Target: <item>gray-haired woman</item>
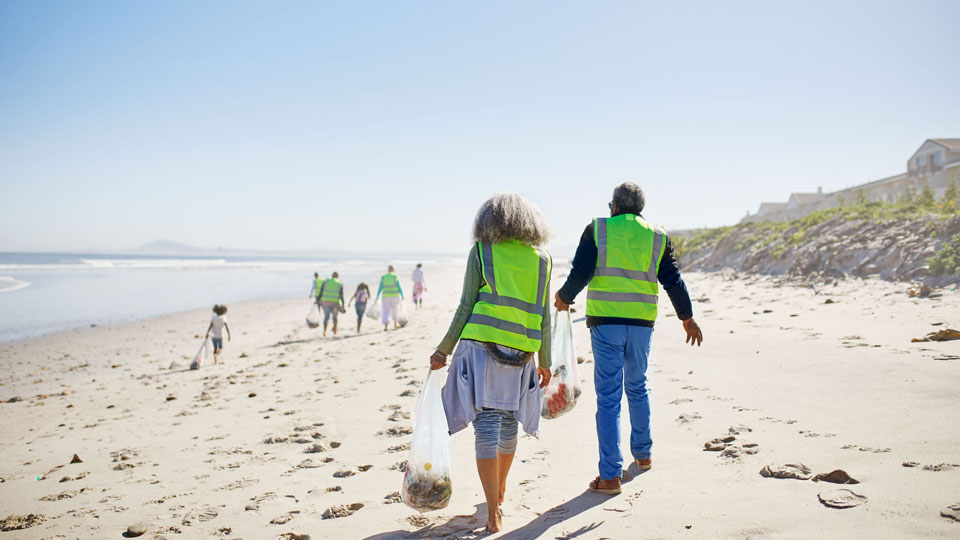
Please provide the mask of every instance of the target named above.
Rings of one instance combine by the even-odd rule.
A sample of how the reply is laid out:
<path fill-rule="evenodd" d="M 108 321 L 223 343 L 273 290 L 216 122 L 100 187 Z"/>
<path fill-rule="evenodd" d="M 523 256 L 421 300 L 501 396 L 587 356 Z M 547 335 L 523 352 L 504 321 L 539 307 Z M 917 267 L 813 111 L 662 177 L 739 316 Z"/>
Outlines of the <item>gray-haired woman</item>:
<path fill-rule="evenodd" d="M 485 202 L 478 212 L 474 226 L 475 246 L 470 250 L 460 303 L 444 339 L 430 358 L 432 369 L 442 369 L 449 354 L 453 353 L 450 369 L 442 394 L 450 433 L 460 431 L 472 422 L 475 430 L 477 467 L 487 504 L 488 516 L 487 527 L 492 533 L 500 530 L 503 521 L 498 506 L 504 500 L 505 484 L 517 445 L 518 422 L 527 433 L 536 435 L 539 425 L 542 388 L 550 379 L 550 322 L 547 309 L 552 261 L 548 253 L 539 249 L 548 240 L 549 230 L 538 208 L 522 196 L 512 193 L 500 193 Z M 534 353 L 538 354 L 538 363 L 534 364 Z"/>

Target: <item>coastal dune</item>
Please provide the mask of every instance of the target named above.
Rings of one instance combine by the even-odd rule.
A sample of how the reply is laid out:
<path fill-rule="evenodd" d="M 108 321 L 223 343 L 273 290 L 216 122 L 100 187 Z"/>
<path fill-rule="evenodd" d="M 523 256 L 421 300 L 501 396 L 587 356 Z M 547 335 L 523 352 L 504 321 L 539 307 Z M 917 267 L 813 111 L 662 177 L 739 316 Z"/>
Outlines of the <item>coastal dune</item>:
<path fill-rule="evenodd" d="M 447 509 L 421 514 L 403 505 L 398 496 L 411 435 L 409 413 L 427 371 L 428 356 L 444 334 L 459 297 L 463 266 L 429 269 L 429 286 L 422 311 L 410 312 L 410 325 L 387 332 L 369 318 L 358 336 L 352 308 L 342 316 L 340 336 L 325 338 L 304 324 L 307 298 L 233 303 L 228 316 L 233 333 L 220 366 L 209 360 L 198 372 L 186 369 L 209 319 L 208 309 L 0 344 L 0 430 L 0 508 L 4 538 L 118 538 L 143 533 L 144 538 L 568 538 L 944 538 L 960 536 L 960 522 L 949 516 L 960 498 L 960 341 L 911 342 L 937 330 L 960 327 L 960 291 L 944 288 L 925 298 L 908 297 L 905 285 L 872 279 L 847 279 L 830 286 L 800 287 L 770 278 L 719 273 L 685 273 L 705 339 L 703 348 L 690 348 L 664 294 L 648 374 L 653 417 L 654 469 L 643 473 L 629 466 L 622 495 L 611 497 L 588 493 L 585 486 L 596 474 L 597 451 L 594 424 L 593 362 L 585 323 L 574 323 L 574 338 L 585 390 L 573 412 L 542 422 L 539 439 L 522 435 L 503 506 L 504 531 L 487 537 L 482 533 L 486 512 L 474 461 L 472 428 L 453 437 L 453 499 Z M 556 268 L 553 288 L 562 283 L 563 268 Z M 624 449 L 630 427 L 623 412 Z M 582 295 L 573 316 L 582 318 Z"/>

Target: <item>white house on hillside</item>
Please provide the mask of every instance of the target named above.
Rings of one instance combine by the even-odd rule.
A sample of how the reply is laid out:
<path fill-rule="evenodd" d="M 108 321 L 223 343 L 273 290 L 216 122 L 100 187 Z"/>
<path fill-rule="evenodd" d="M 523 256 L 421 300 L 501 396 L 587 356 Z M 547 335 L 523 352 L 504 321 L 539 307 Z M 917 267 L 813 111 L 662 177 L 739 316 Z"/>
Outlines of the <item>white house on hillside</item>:
<path fill-rule="evenodd" d="M 786 203 L 762 202 L 757 213 L 748 215 L 740 222 L 775 221 L 785 221 L 797 219 L 815 211 L 840 206 L 842 197 L 846 202 L 853 202 L 863 195 L 867 200 L 874 201 L 894 202 L 904 195 L 910 188 L 918 193 L 927 182 L 937 198 L 942 198 L 949 186 L 954 182 L 960 183 L 960 139 L 927 139 L 907 162 L 907 172 L 826 194 L 819 188 L 817 193 L 793 193 Z"/>

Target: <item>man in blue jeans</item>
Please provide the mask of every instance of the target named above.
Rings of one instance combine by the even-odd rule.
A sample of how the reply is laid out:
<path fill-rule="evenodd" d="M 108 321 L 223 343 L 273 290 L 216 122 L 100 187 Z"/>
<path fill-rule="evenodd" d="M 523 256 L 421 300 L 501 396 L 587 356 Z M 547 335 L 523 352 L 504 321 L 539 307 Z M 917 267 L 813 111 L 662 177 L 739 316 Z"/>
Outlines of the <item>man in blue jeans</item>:
<path fill-rule="evenodd" d="M 657 316 L 658 284 L 663 285 L 686 332 L 686 342 L 698 346 L 702 343 L 702 332 L 692 316 L 692 305 L 668 236 L 662 229 L 646 221 L 641 214 L 645 205 L 645 194 L 636 184 L 625 182 L 615 188 L 610 208 L 612 217 L 594 219 L 584 230 L 567 280 L 555 295 L 555 307 L 566 311 L 584 287 L 588 287 L 586 306 L 587 325 L 590 329 L 595 363 L 595 385 L 597 396 L 596 422 L 599 445 L 599 476 L 589 485 L 592 491 L 605 494 L 620 494 L 623 459 L 620 448 L 620 407 L 623 390 L 627 395 L 631 428 L 630 445 L 632 455 L 641 471 L 652 468 L 649 400 L 646 385 L 646 376 L 653 326 Z"/>

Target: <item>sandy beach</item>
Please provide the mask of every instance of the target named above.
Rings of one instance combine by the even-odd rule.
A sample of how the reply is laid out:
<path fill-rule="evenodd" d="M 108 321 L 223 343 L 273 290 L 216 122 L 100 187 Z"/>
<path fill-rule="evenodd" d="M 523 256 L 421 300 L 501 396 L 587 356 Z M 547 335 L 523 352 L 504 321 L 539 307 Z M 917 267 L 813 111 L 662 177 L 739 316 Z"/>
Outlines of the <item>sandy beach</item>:
<path fill-rule="evenodd" d="M 472 428 L 454 436 L 453 500 L 445 510 L 421 514 L 399 502 L 403 466 L 411 438 L 408 414 L 427 370 L 428 357 L 444 333 L 459 297 L 463 267 L 428 268 L 429 287 L 422 312 L 412 312 L 409 326 L 389 333 L 369 318 L 358 336 L 352 308 L 342 316 L 340 336 L 325 338 L 304 324 L 307 298 L 231 304 L 228 317 L 233 334 L 221 364 L 186 370 L 209 320 L 209 308 L 113 326 L 89 328 L 0 345 L 0 430 L 0 506 L 5 527 L 35 523 L 27 528 L 0 532 L 0 538 L 121 538 L 134 523 L 145 526 L 144 538 L 368 538 L 482 538 L 486 512 L 475 466 Z M 585 491 L 597 472 L 592 355 L 584 322 L 573 325 L 585 393 L 572 413 L 542 422 L 539 440 L 522 435 L 503 506 L 504 531 L 488 538 L 516 539 L 553 538 L 958 538 L 960 522 L 940 514 L 960 500 L 960 341 L 911 343 L 930 332 L 960 325 L 960 291 L 941 289 L 931 298 L 910 298 L 907 284 L 855 279 L 817 288 L 780 285 L 772 278 L 693 273 L 685 275 L 706 341 L 699 350 L 684 345 L 682 328 L 663 294 L 649 373 L 653 414 L 654 468 L 641 474 L 632 466 L 622 494 L 613 498 Z M 848 485 L 760 476 L 763 468 L 803 463 L 813 475 L 841 469 L 860 483 Z M 819 500 L 842 488 L 866 498 L 854 508 L 830 508 Z M 557 267 L 552 288 L 559 288 L 565 268 Z"/>

